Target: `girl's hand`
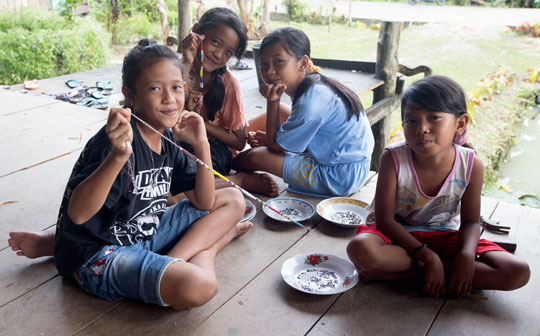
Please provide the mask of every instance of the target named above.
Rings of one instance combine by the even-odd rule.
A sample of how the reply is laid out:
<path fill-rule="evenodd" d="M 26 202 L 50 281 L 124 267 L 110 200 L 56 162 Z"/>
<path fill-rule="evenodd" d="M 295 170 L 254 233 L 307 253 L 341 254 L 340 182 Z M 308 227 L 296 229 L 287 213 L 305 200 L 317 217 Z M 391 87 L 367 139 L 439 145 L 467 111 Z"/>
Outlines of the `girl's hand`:
<path fill-rule="evenodd" d="M 130 123 L 131 117 L 131 113 L 130 109 L 116 108 L 111 108 L 105 130 L 112 144 L 112 150 L 111 154 L 126 161 L 132 152 L 132 148 L 131 144 L 133 140 L 133 132 Z"/>
<path fill-rule="evenodd" d="M 178 140 L 186 142 L 190 144 L 194 147 L 200 143 L 207 143 L 207 136 L 206 132 L 203 118 L 198 114 L 194 112 L 188 111 L 184 111 L 179 119 L 177 125 L 172 128 L 173 133 Z"/>
<path fill-rule="evenodd" d="M 201 110 L 204 96 L 198 93 L 191 91 L 193 92 L 190 92 L 188 97 L 186 100 L 185 108 L 186 110 L 195 112 L 199 114 L 201 114 Z"/>
<path fill-rule="evenodd" d="M 464 296 L 470 293 L 472 289 L 472 285 L 474 273 L 474 255 L 471 255 L 461 252 L 453 259 L 451 270 L 448 290 L 452 293 L 457 296 Z"/>
<path fill-rule="evenodd" d="M 431 251 L 430 256 L 424 263 L 425 274 L 424 287 L 424 292 L 435 297 L 438 297 L 445 294 L 445 273 L 443 265 L 438 255 Z"/>
<path fill-rule="evenodd" d="M 184 65 L 192 65 L 197 54 L 199 48 L 205 36 L 198 34 L 194 32 L 191 32 L 182 40 L 181 45 L 183 60 Z"/>
<path fill-rule="evenodd" d="M 251 147 L 255 147 L 266 146 L 266 132 L 260 131 L 253 132 L 253 131 L 248 133 L 248 137 L 247 141 L 248 143 Z"/>
<path fill-rule="evenodd" d="M 260 87 L 259 91 L 261 95 L 269 101 L 272 102 L 279 101 L 281 97 L 281 96 L 286 89 L 286 85 L 282 83 L 278 83 L 274 84 L 265 83 Z"/>

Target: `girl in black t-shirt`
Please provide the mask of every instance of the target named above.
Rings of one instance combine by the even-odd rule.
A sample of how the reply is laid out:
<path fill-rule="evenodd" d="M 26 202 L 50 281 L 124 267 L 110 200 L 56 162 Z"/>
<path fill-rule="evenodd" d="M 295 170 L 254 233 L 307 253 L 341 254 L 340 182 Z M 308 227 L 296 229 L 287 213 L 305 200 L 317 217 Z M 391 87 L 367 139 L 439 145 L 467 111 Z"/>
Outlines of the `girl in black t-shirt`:
<path fill-rule="evenodd" d="M 184 96 L 181 64 L 175 52 L 147 40 L 142 40 L 125 56 L 122 70 L 123 92 L 128 108 L 111 108 L 107 123 L 86 145 L 74 168 L 64 194 L 55 235 L 49 234 L 39 244 L 49 244 L 55 239 L 54 249 L 55 263 L 61 275 L 73 277 L 83 289 L 107 300 L 115 301 L 127 297 L 178 308 L 199 306 L 210 300 L 218 290 L 214 267 L 214 256 L 235 237 L 244 233 L 254 225 L 248 222 L 238 223 L 246 206 L 240 192 L 232 187 L 215 191 L 214 178 L 211 172 L 186 157 L 181 150 L 161 137 L 167 137 L 174 141 L 184 141 L 192 145 L 196 156 L 211 165 L 210 151 L 203 120 L 197 113 L 184 111 Z M 32 233 L 11 233 L 10 247 L 31 258 L 47 247 L 25 248 L 22 244 L 32 244 Z M 172 207 L 166 207 L 168 193 L 185 192 L 188 198 Z"/>

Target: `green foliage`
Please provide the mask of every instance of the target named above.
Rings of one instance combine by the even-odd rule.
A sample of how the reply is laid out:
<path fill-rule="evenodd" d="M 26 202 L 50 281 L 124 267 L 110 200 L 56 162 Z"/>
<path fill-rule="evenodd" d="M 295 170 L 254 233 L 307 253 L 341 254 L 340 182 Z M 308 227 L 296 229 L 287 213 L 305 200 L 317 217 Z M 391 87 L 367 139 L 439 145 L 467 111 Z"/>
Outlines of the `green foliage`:
<path fill-rule="evenodd" d="M 75 16 L 75 10 L 77 6 L 78 5 L 82 3 L 82 0 L 64 0 L 62 3 L 62 10 L 60 11 L 60 15 L 71 21 L 72 21 Z"/>
<path fill-rule="evenodd" d="M 154 0 L 132 0 L 130 5 L 130 0 L 117 0 L 118 8 L 113 8 L 110 0 L 90 0 L 89 3 L 92 9 L 91 14 L 95 19 L 103 24 L 112 35 L 112 43 L 117 44 L 136 41 L 140 39 L 149 37 L 158 40 L 162 34 L 160 26 L 160 16 L 157 4 L 158 2 Z M 170 27 L 175 27 L 178 23 L 178 5 L 177 0 L 164 0 L 168 8 L 168 22 Z"/>
<path fill-rule="evenodd" d="M 63 18 L 58 13 L 27 9 L 16 11 L 5 11 L 0 14 L 0 65 L 0 82 L 7 84 L 21 83 L 25 80 L 48 78 L 105 66 L 107 44 L 106 46 L 107 34 L 101 29 L 96 27 L 95 22 L 82 18 L 73 23 Z"/>
<path fill-rule="evenodd" d="M 119 24 L 116 33 L 116 38 L 115 43 L 123 44 L 131 42 L 136 42 L 142 38 L 147 38 L 157 40 L 162 33 L 159 25 L 154 24 L 149 21 L 147 17 L 142 14 L 134 14 L 130 17 L 123 18 L 121 24 Z"/>
<path fill-rule="evenodd" d="M 307 6 L 304 2 L 297 0 L 284 0 L 284 4 L 291 21 L 298 22 L 302 22 L 306 21 L 307 14 L 306 16 L 305 12 L 307 11 Z"/>

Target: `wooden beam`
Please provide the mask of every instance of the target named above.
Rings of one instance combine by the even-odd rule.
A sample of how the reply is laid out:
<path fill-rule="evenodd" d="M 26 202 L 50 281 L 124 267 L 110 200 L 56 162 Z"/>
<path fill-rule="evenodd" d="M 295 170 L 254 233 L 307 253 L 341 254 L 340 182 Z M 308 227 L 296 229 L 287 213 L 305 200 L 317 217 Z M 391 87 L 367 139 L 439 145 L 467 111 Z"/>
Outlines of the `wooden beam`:
<path fill-rule="evenodd" d="M 388 97 L 394 96 L 396 91 L 398 65 L 398 53 L 401 24 L 400 22 L 382 22 L 377 45 L 377 57 L 375 77 L 384 81 L 386 83 L 374 90 L 373 101 L 374 104 Z M 380 158 L 383 150 L 389 141 L 390 124 L 390 120 L 389 115 L 371 126 L 375 140 L 375 145 L 371 161 L 371 170 L 378 171 Z"/>

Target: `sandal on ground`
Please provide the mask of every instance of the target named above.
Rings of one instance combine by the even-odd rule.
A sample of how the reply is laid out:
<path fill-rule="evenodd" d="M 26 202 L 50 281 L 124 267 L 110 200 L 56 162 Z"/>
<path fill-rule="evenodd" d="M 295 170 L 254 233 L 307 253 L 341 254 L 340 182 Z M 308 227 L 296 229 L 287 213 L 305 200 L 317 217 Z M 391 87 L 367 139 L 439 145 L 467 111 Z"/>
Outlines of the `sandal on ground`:
<path fill-rule="evenodd" d="M 85 91 L 83 87 L 76 87 L 66 92 L 56 95 L 55 99 L 66 101 L 73 102 L 75 102 L 71 100 L 77 97 L 83 98 L 86 96 Z"/>
<path fill-rule="evenodd" d="M 244 61 L 240 59 L 239 59 L 237 63 L 230 67 L 233 69 L 238 70 L 248 70 L 252 69 L 252 68 L 249 64 Z"/>
<path fill-rule="evenodd" d="M 108 108 L 108 104 L 109 100 L 105 97 L 97 99 L 89 96 L 76 103 L 76 105 L 100 109 L 104 109 Z"/>
<path fill-rule="evenodd" d="M 39 88 L 39 83 L 37 79 L 32 79 L 34 80 L 25 80 L 23 83 L 24 90 L 25 89 L 30 90 L 34 90 Z"/>
<path fill-rule="evenodd" d="M 65 84 L 69 87 L 72 88 L 80 87 L 84 87 L 84 81 L 80 80 L 82 81 L 71 79 L 67 80 L 66 80 Z"/>
<path fill-rule="evenodd" d="M 113 87 L 110 81 L 97 81 L 96 83 L 96 87 L 106 95 L 110 95 L 112 93 Z"/>

